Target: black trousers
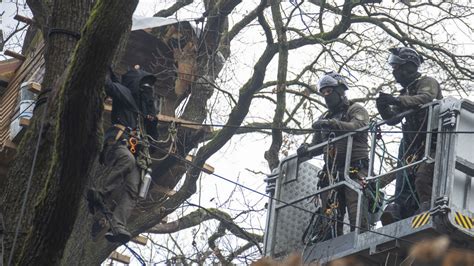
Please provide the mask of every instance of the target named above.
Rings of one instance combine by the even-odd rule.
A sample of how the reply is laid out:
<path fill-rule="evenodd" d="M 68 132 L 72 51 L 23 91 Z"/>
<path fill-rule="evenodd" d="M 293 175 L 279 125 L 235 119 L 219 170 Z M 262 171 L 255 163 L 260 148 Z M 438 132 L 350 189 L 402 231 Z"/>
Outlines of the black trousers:
<path fill-rule="evenodd" d="M 125 144 L 118 142 L 118 143 L 106 145 L 103 156 L 105 165 L 111 169 L 104 177 L 101 191 L 104 197 L 104 201 L 112 213 L 112 226 L 119 227 L 125 227 L 127 223 L 127 220 L 136 204 L 140 180 L 140 168 L 137 166 L 135 157 L 129 150 Z"/>
<path fill-rule="evenodd" d="M 350 230 L 354 231 L 357 218 L 358 193 L 347 187 L 341 188 L 336 189 L 338 193 L 338 198 L 337 196 L 338 204 L 338 213 L 337 218 L 338 222 L 336 224 L 337 231 L 337 235 L 342 235 L 343 231 L 344 223 L 342 223 L 347 210 L 350 225 Z M 368 211 L 367 206 L 367 199 L 365 195 L 362 195 L 362 204 L 361 221 L 360 228 L 368 228 L 368 219 L 367 215 Z M 365 165 L 361 167 L 357 167 L 358 171 L 356 172 L 358 173 L 350 174 L 351 179 L 356 181 L 363 178 L 367 177 L 368 170 Z M 333 176 L 339 175 L 339 181 L 344 179 L 343 175 L 344 171 L 343 167 L 339 167 L 333 174 Z M 326 205 L 329 192 L 321 193 L 321 198 L 324 206 Z M 328 186 L 324 182 L 320 183 L 321 187 Z"/>

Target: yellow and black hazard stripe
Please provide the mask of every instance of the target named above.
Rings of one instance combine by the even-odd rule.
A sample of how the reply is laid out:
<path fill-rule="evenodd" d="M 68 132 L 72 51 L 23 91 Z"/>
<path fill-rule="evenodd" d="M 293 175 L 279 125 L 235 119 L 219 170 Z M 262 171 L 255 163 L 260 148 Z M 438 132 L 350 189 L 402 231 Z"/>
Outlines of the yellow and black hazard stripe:
<path fill-rule="evenodd" d="M 430 219 L 430 212 L 425 212 L 415 216 L 412 221 L 412 228 L 417 228 L 422 226 L 428 223 Z"/>
<path fill-rule="evenodd" d="M 455 212 L 455 222 L 460 226 L 466 229 L 474 229 L 474 218 L 470 218 L 469 216 L 464 215 L 459 212 Z"/>

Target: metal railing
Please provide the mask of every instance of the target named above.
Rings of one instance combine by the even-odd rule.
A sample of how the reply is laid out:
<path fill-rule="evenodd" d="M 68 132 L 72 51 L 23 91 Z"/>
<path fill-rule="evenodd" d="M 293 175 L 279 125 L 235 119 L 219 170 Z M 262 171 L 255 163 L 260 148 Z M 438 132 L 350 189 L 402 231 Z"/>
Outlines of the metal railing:
<path fill-rule="evenodd" d="M 439 105 L 440 101 L 436 101 L 423 105 L 416 109 L 412 109 L 399 114 L 390 120 L 398 121 L 409 115 L 412 115 L 423 110 L 427 110 L 428 114 L 426 124 L 426 134 L 424 143 L 425 148 L 421 159 L 407 164 L 382 174 L 374 175 L 373 174 L 376 151 L 377 129 L 389 122 L 384 120 L 372 124 L 333 138 L 308 148 L 308 153 L 320 151 L 331 144 L 347 139 L 347 143 L 344 166 L 343 179 L 340 181 L 329 186 L 321 188 L 308 195 L 297 198 L 274 208 L 274 213 L 267 217 L 267 224 L 271 222 L 280 209 L 296 204 L 336 188 L 346 187 L 358 194 L 357 212 L 355 228 L 355 234 L 357 235 L 361 233 L 360 227 L 361 223 L 362 215 L 367 215 L 362 213 L 362 207 L 364 193 L 362 191 L 362 186 L 358 183 L 350 178 L 349 171 L 351 160 L 353 139 L 355 135 L 364 132 L 369 132 L 371 136 L 371 144 L 369 148 L 369 160 L 367 182 L 373 182 L 384 177 L 393 176 L 393 180 L 396 173 L 430 160 L 434 160 L 430 156 L 430 149 L 432 145 L 432 134 L 434 129 L 438 128 L 437 123 L 433 123 L 434 118 L 437 118 L 438 114 L 435 108 Z M 278 186 L 277 182 L 283 182 L 283 175 L 287 174 L 285 170 L 286 165 L 293 160 L 297 160 L 298 155 L 294 154 L 287 157 L 282 160 L 277 170 L 270 176 L 266 180 L 268 184 L 266 192 L 274 195 L 278 199 Z M 270 207 L 274 204 L 271 200 Z M 273 233 L 267 231 L 267 235 Z M 357 242 L 357 237 L 355 237 L 355 242 Z"/>

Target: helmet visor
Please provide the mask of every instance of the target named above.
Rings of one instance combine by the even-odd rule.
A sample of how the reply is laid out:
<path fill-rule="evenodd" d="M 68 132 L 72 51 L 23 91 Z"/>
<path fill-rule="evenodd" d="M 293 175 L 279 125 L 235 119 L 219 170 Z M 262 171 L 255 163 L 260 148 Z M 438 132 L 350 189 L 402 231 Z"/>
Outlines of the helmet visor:
<path fill-rule="evenodd" d="M 334 78 L 328 75 L 325 75 L 320 79 L 318 83 L 318 88 L 320 92 L 322 88 L 329 87 L 335 87 L 339 84 L 337 80 Z"/>
<path fill-rule="evenodd" d="M 402 58 L 397 55 L 393 54 L 390 54 L 389 58 L 388 59 L 388 63 L 391 65 L 401 65 L 406 63 L 407 61 L 407 60 Z"/>

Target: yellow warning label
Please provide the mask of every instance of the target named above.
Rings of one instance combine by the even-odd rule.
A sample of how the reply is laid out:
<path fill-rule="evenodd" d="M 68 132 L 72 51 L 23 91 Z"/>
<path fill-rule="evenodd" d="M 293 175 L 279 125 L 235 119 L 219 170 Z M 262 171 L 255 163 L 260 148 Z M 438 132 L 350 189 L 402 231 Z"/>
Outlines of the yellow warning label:
<path fill-rule="evenodd" d="M 473 229 L 474 227 L 474 218 L 471 218 L 460 213 L 461 212 L 456 212 L 455 215 L 455 222 L 460 226 L 466 229 Z"/>
<path fill-rule="evenodd" d="M 412 228 L 417 228 L 422 226 L 428 223 L 430 219 L 430 213 L 428 212 L 426 212 L 415 216 L 412 221 Z"/>

